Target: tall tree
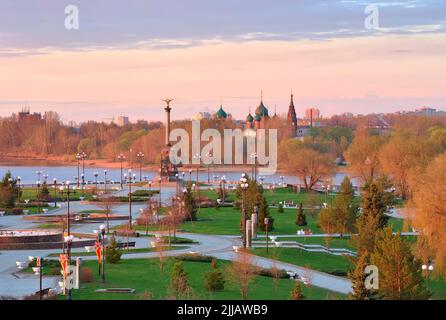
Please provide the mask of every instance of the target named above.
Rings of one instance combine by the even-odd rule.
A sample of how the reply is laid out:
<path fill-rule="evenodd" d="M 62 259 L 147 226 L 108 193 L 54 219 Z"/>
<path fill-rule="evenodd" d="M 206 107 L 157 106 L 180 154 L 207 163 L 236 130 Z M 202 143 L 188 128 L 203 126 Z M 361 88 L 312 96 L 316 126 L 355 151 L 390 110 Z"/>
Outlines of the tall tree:
<path fill-rule="evenodd" d="M 361 128 L 357 130 L 354 140 L 345 153 L 345 158 L 350 165 L 353 172 L 360 176 L 365 181 L 372 181 L 379 175 L 380 161 L 380 150 L 385 141 L 384 137 L 377 135 L 371 135 L 367 128 Z"/>
<path fill-rule="evenodd" d="M 363 250 L 357 257 L 352 260 L 355 264 L 355 269 L 347 274 L 352 283 L 352 287 L 353 291 L 347 297 L 352 300 L 371 300 L 375 299 L 375 292 L 372 290 L 366 288 L 366 281 L 367 275 L 365 272 L 366 267 L 370 264 L 369 260 L 370 256 L 367 250 Z"/>
<path fill-rule="evenodd" d="M 381 176 L 375 181 L 371 182 L 367 182 L 364 186 L 361 196 L 361 201 L 362 215 L 365 216 L 369 215 L 378 217 L 380 227 L 385 227 L 389 218 L 384 214 L 388 211 L 390 206 L 394 204 L 394 195 L 391 189 L 392 188 L 392 184 L 386 176 Z"/>
<path fill-rule="evenodd" d="M 409 182 L 411 176 L 420 174 L 435 154 L 434 144 L 428 142 L 428 140 L 424 138 L 419 138 L 406 129 L 407 130 L 400 130 L 394 133 L 388 143 L 381 148 L 380 160 L 384 172 L 389 175 L 396 187 L 397 192 L 403 199 L 407 199 L 410 195 Z"/>
<path fill-rule="evenodd" d="M 380 232 L 380 236 L 376 243 L 375 250 L 371 255 L 371 263 L 379 268 L 379 286 L 378 293 L 380 298 L 388 300 L 417 300 L 429 298 L 430 294 L 424 286 L 424 280 L 421 273 L 421 263 L 415 259 L 411 251 L 410 244 L 399 235 L 393 235 L 392 228 L 388 227 Z"/>
<path fill-rule="evenodd" d="M 297 175 L 308 191 L 312 189 L 317 182 L 322 178 L 331 175 L 334 170 L 334 159 L 322 148 L 316 144 L 305 143 L 295 140 L 290 140 L 280 146 L 280 162 L 284 169 L 291 174 Z"/>
<path fill-rule="evenodd" d="M 408 204 L 409 208 L 405 211 L 409 214 L 415 229 L 422 233 L 418 239 L 418 244 L 424 256 L 419 256 L 426 261 L 430 258 L 435 259 L 436 265 L 436 271 L 446 273 L 446 208 L 445 204 L 446 194 L 446 153 L 436 158 L 429 166 L 424 173 L 418 177 L 413 186 L 414 193 L 412 203 Z M 432 255 L 430 257 L 426 254 Z"/>

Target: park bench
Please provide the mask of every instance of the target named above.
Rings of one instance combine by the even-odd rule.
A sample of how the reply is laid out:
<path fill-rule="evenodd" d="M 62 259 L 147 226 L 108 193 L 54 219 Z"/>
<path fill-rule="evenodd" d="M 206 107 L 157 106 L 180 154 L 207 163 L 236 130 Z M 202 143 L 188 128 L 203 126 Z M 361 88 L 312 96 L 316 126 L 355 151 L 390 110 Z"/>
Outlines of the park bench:
<path fill-rule="evenodd" d="M 135 289 L 129 288 L 108 288 L 106 289 L 99 289 L 95 290 L 96 292 L 111 293 L 134 293 L 135 291 Z"/>
<path fill-rule="evenodd" d="M 122 248 L 133 247 L 134 248 L 136 244 L 136 242 L 122 242 L 124 243 L 119 242 L 118 244 L 117 242 L 117 246 L 118 248 Z"/>

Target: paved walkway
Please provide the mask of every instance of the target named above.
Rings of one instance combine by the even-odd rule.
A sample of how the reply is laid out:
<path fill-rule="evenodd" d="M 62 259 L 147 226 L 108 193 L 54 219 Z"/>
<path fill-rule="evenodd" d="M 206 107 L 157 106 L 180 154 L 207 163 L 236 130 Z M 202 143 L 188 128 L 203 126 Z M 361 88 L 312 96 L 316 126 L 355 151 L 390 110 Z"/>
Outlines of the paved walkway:
<path fill-rule="evenodd" d="M 60 253 L 60 250 L 36 250 L 32 251 L 26 250 L 18 251 L 0 251 L 0 296 L 14 296 L 18 297 L 38 291 L 38 278 L 33 275 L 17 276 L 16 261 L 27 261 L 28 255 L 45 257 L 52 253 Z M 198 234 L 178 233 L 179 236 L 191 239 L 200 243 L 193 245 L 186 245 L 190 248 L 163 252 L 165 256 L 178 255 L 192 251 L 207 255 L 212 255 L 222 259 L 233 260 L 237 258 L 233 250 L 233 245 L 240 245 L 240 238 L 232 236 L 206 235 Z M 308 278 L 313 285 L 336 292 L 347 293 L 351 290 L 351 285 L 349 280 L 298 266 L 262 257 L 252 256 L 253 264 L 267 268 L 275 267 L 295 272 L 302 277 Z M 35 228 L 36 224 L 31 221 L 23 220 L 21 216 L 6 216 L 0 218 L 0 225 L 7 229 L 22 229 Z M 73 224 L 73 231 L 84 233 L 90 233 L 102 223 Z M 153 258 L 158 257 L 158 253 L 154 252 L 123 254 L 123 259 Z M 73 212 L 86 210 L 97 209 L 95 205 L 77 202 L 71 202 L 71 208 Z M 141 237 L 130 239 L 136 242 L 136 248 L 146 248 L 150 246 L 150 238 Z M 44 277 L 44 287 L 57 288 L 57 277 Z M 127 204 L 123 204 L 116 207 L 113 211 L 117 214 L 128 214 Z M 138 216 L 140 208 L 144 208 L 145 204 L 138 204 L 133 204 L 134 218 Z M 54 214 L 66 213 L 66 204 L 62 204 L 61 208 L 47 213 Z M 83 260 L 95 260 L 96 256 L 83 256 Z M 122 221 L 109 221 L 112 227 L 122 223 Z M 169 196 L 167 189 L 162 198 L 167 200 Z M 73 249 L 73 252 L 84 251 L 81 249 Z M 286 237 L 292 237 L 297 235 L 289 235 Z M 120 192 L 126 193 L 126 189 Z"/>

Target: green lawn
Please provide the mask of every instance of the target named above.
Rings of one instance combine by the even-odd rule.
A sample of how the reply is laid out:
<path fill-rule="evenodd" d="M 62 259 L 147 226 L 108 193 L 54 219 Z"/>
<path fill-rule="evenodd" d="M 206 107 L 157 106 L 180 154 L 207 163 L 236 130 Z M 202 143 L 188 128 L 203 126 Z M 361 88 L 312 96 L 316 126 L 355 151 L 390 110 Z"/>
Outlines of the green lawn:
<path fill-rule="evenodd" d="M 157 251 L 153 248 L 152 247 L 148 248 L 138 248 L 128 249 L 130 250 L 123 249 L 121 250 L 122 254 L 131 254 L 140 253 L 153 252 Z M 71 255 L 72 257 L 87 256 L 96 256 L 96 252 L 80 252 L 72 251 Z M 167 251 L 185 249 L 189 247 L 185 246 L 176 246 L 170 247 L 166 245 L 166 246 L 163 247 L 163 251 Z M 58 257 L 60 253 L 53 253 L 48 256 L 50 257 Z"/>
<path fill-rule="evenodd" d="M 289 248 L 273 248 L 275 247 L 269 249 L 268 255 L 265 248 L 258 248 L 250 250 L 252 253 L 261 256 L 276 259 L 285 262 L 309 268 L 327 273 L 333 273 L 337 274 L 339 272 L 347 274 L 347 272 L 354 266 L 347 257 L 339 256 L 335 256 L 323 253 L 311 253 L 297 249 Z M 446 300 L 446 282 L 440 278 L 431 278 L 426 283 L 428 288 L 433 294 L 432 299 L 437 300 Z"/>
<path fill-rule="evenodd" d="M 37 200 L 38 188 L 22 188 L 20 189 L 22 193 L 20 199 L 21 201 L 28 200 L 34 201 Z M 56 195 L 56 198 L 64 200 L 68 197 L 67 196 L 66 192 L 62 192 L 58 189 L 56 189 L 56 193 L 55 192 L 52 185 L 48 185 L 49 195 L 50 198 L 52 198 Z M 78 190 L 71 190 L 70 195 L 70 200 L 81 200 L 79 199 L 82 195 L 82 191 L 80 189 Z M 91 200 L 93 196 L 90 190 L 85 189 L 84 192 L 83 196 L 85 197 L 85 200 Z"/>
<path fill-rule="evenodd" d="M 256 248 L 251 250 L 253 254 L 274 259 L 281 261 L 316 270 L 327 273 L 339 273 L 337 272 L 345 273 L 353 267 L 353 265 L 346 256 L 336 256 L 324 253 L 309 252 L 295 248 L 280 248 L 270 247 L 267 255 L 266 248 Z"/>
<path fill-rule="evenodd" d="M 268 203 L 272 203 L 274 202 L 277 204 L 282 201 L 294 201 L 295 203 L 299 203 L 308 204 L 312 196 L 314 197 L 314 201 L 316 205 L 320 205 L 325 202 L 330 203 L 334 195 L 331 194 L 327 196 L 323 193 L 316 192 L 311 195 L 308 192 L 302 191 L 300 193 L 296 193 L 286 188 L 278 188 L 273 191 L 268 190 L 264 189 L 264 195 Z M 216 190 L 200 190 L 200 196 L 215 200 L 218 198 Z M 226 201 L 235 201 L 235 190 L 226 190 Z"/>
<path fill-rule="evenodd" d="M 87 300 L 140 299 L 142 294 L 150 293 L 153 299 L 165 299 L 169 297 L 170 276 L 174 258 L 168 258 L 162 273 L 159 266 L 159 259 L 138 259 L 122 260 L 116 265 L 107 264 L 106 275 L 107 282 L 104 286 L 95 271 L 98 265 L 93 261 L 85 261 L 83 266 L 93 269 L 93 283 L 83 283 L 80 290 L 73 290 L 73 299 L 80 300 Z M 183 266 L 188 274 L 189 283 L 193 290 L 192 299 L 218 299 L 225 300 L 241 298 L 239 287 L 234 283 L 227 280 L 224 291 L 211 293 L 206 290 L 203 285 L 205 275 L 210 269 L 210 263 L 185 261 Z M 293 286 L 294 282 L 287 279 L 276 279 L 260 276 L 256 276 L 251 284 L 248 295 L 248 299 L 288 299 Z M 304 295 L 309 299 L 342 299 L 346 296 L 315 287 L 308 288 L 303 285 Z M 133 294 L 101 293 L 94 292 L 98 288 L 132 288 L 137 291 Z M 224 272 L 229 262 L 219 261 L 219 267 Z"/>

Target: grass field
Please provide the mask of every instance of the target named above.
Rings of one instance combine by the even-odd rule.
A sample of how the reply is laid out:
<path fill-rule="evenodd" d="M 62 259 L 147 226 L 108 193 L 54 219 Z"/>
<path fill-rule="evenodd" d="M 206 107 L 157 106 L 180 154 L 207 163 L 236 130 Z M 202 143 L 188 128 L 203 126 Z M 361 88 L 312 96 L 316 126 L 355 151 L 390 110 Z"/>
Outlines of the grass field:
<path fill-rule="evenodd" d="M 33 201 L 37 200 L 38 188 L 21 188 L 21 201 L 28 200 Z M 70 200 L 79 200 L 82 195 L 84 196 L 85 200 L 91 200 L 93 197 L 90 190 L 85 189 L 83 194 L 81 190 L 70 190 Z M 66 191 L 62 193 L 58 188 L 55 193 L 53 186 L 49 185 L 48 184 L 49 196 L 52 199 L 55 195 L 57 199 L 65 200 L 67 197 Z"/>
<path fill-rule="evenodd" d="M 157 251 L 155 249 L 150 247 L 151 248 L 137 248 L 129 249 L 128 251 L 125 249 L 121 250 L 122 254 L 129 254 L 142 253 L 153 252 Z M 73 257 L 92 256 L 96 256 L 96 252 L 83 252 L 75 251 L 75 248 L 70 255 Z M 166 245 L 166 246 L 163 247 L 163 251 L 168 251 L 184 249 L 189 248 L 186 246 L 174 246 L 170 247 Z M 57 257 L 60 255 L 57 253 L 53 253 L 48 256 L 50 257 Z"/>
<path fill-rule="evenodd" d="M 269 249 L 268 255 L 265 248 L 258 248 L 250 250 L 252 253 L 261 256 L 266 257 L 316 270 L 327 273 L 332 273 L 343 276 L 342 273 L 346 274 L 354 267 L 348 257 L 339 256 L 335 256 L 323 253 L 312 253 L 297 249 L 291 248 L 273 248 L 275 247 Z M 443 279 L 435 278 L 431 278 L 426 281 L 426 286 L 433 294 L 432 299 L 446 300 L 446 283 Z"/>
<path fill-rule="evenodd" d="M 140 259 L 122 260 L 116 265 L 107 265 L 106 277 L 107 281 L 104 286 L 94 271 L 93 283 L 83 283 L 80 290 L 73 290 L 73 300 L 111 300 L 116 299 L 129 300 L 141 299 L 144 294 L 148 294 L 154 299 L 165 299 L 170 297 L 170 277 L 172 266 L 175 260 L 169 257 L 166 262 L 163 273 L 161 272 L 158 259 Z M 183 266 L 188 274 L 189 283 L 193 290 L 192 299 L 212 299 L 229 300 L 241 298 L 239 287 L 234 283 L 227 280 L 224 291 L 209 293 L 203 286 L 205 274 L 210 270 L 210 263 L 185 261 Z M 283 279 L 279 280 L 256 275 L 249 289 L 248 299 L 288 299 L 294 284 L 293 280 Z M 346 296 L 315 287 L 308 288 L 303 285 L 304 296 L 309 299 L 342 299 Z M 133 294 L 101 293 L 94 292 L 99 288 L 132 288 L 137 291 Z M 85 261 L 83 266 L 96 270 L 97 264 L 93 261 Z M 219 260 L 219 268 L 224 272 L 229 262 Z"/>
<path fill-rule="evenodd" d="M 324 253 L 308 252 L 295 248 L 280 248 L 270 247 L 267 255 L 266 248 L 256 248 L 251 250 L 253 254 L 278 260 L 327 273 L 345 273 L 351 269 L 353 265 L 346 256 L 336 256 Z"/>

